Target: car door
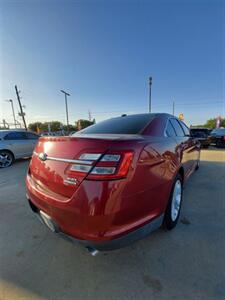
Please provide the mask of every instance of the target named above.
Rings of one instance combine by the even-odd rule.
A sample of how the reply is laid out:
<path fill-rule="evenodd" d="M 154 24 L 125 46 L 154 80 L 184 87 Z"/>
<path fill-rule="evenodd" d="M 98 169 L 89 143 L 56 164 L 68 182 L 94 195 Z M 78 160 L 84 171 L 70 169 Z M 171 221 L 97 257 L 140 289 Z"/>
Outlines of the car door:
<path fill-rule="evenodd" d="M 193 146 L 189 135 L 185 135 L 185 133 L 181 125 L 177 119 L 173 118 L 171 118 L 170 121 L 176 133 L 176 139 L 178 144 L 178 148 L 177 151 L 179 151 L 181 155 L 181 158 L 184 169 L 185 177 L 188 177 L 192 170 L 193 165 L 193 161 L 191 157 L 191 153 Z"/>
<path fill-rule="evenodd" d="M 35 146 L 37 142 L 39 137 L 38 135 L 31 132 L 24 132 L 25 137 L 27 141 L 27 149 L 26 149 L 28 154 L 30 155 L 28 156 L 31 156 L 33 152 Z"/>
<path fill-rule="evenodd" d="M 22 157 L 29 156 L 30 151 L 29 150 L 29 141 L 24 134 L 24 132 L 22 131 L 14 131 L 9 133 L 4 137 L 4 141 L 7 149 L 11 150 L 16 158 L 20 158 Z"/>

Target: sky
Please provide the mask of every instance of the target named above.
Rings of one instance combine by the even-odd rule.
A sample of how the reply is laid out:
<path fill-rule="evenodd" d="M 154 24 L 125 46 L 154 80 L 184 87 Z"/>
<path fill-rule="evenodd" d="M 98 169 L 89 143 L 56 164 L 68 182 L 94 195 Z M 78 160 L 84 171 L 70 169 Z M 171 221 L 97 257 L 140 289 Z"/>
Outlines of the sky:
<path fill-rule="evenodd" d="M 225 118 L 224 101 L 225 29 L 225 2 L 221 0 L 145 0 L 110 0 L 74 1 L 40 0 L 20 1 L 0 0 L 0 123 L 4 117 L 8 123 L 13 122 L 12 111 L 7 99 L 13 99 L 16 113 L 19 113 L 14 86 L 18 86 L 26 114 L 27 122 L 59 120 L 65 124 L 66 120 L 64 97 L 60 90 L 62 89 L 72 94 L 68 98 L 69 120 L 72 125 L 79 118 L 88 119 L 88 110 L 97 121 L 124 114 L 148 112 L 148 100 L 149 94 L 148 77 L 153 76 L 152 91 L 152 112 L 172 112 L 172 103 L 175 102 L 175 114 L 183 113 L 187 124 L 202 124 L 208 119 L 220 115 Z M 17 114 L 16 118 L 21 121 Z"/>

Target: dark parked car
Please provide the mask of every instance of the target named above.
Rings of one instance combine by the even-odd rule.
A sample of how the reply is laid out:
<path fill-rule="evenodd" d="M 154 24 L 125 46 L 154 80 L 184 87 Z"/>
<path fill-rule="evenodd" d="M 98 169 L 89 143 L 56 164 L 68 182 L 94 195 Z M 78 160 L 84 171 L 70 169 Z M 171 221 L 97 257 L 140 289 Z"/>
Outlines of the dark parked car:
<path fill-rule="evenodd" d="M 217 128 L 219 129 L 215 129 L 211 132 L 210 137 L 210 139 L 211 143 L 216 145 L 218 147 L 225 147 L 225 128 Z"/>
<path fill-rule="evenodd" d="M 190 135 L 195 138 L 197 138 L 200 142 L 202 147 L 204 148 L 208 148 L 210 144 L 210 140 L 209 136 L 210 134 L 210 130 L 206 128 L 191 128 L 190 131 Z"/>
<path fill-rule="evenodd" d="M 98 250 L 110 250 L 122 247 L 147 235 L 163 223 L 168 230 L 176 226 L 180 213 L 184 184 L 192 172 L 199 167 L 200 147 L 200 142 L 196 139 L 191 138 L 188 127 L 173 116 L 168 114 L 140 114 L 114 118 L 93 125 L 71 136 L 61 137 L 41 137 L 36 145 L 28 171 L 26 180 L 28 201 L 33 212 L 54 232 L 72 241 L 83 243 L 93 255 Z"/>

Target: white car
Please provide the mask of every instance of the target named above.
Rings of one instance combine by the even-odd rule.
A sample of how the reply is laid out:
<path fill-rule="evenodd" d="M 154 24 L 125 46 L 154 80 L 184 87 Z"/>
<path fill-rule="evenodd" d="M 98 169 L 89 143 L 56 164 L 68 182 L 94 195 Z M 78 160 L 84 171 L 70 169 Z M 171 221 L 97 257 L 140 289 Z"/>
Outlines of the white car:
<path fill-rule="evenodd" d="M 19 130 L 0 130 L 0 168 L 4 168 L 10 166 L 13 162 L 16 159 L 33 156 L 32 155 L 32 153 L 37 141 L 39 137 L 38 135 L 32 132 L 25 131 Z"/>

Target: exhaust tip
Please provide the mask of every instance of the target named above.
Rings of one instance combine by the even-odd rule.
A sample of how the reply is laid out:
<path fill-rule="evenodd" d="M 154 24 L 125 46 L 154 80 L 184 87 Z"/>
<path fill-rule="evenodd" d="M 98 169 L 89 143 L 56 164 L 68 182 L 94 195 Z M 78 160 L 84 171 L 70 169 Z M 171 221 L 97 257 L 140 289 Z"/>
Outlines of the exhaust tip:
<path fill-rule="evenodd" d="M 88 251 L 92 256 L 96 256 L 99 252 L 98 250 L 91 247 L 86 247 L 86 248 Z"/>

